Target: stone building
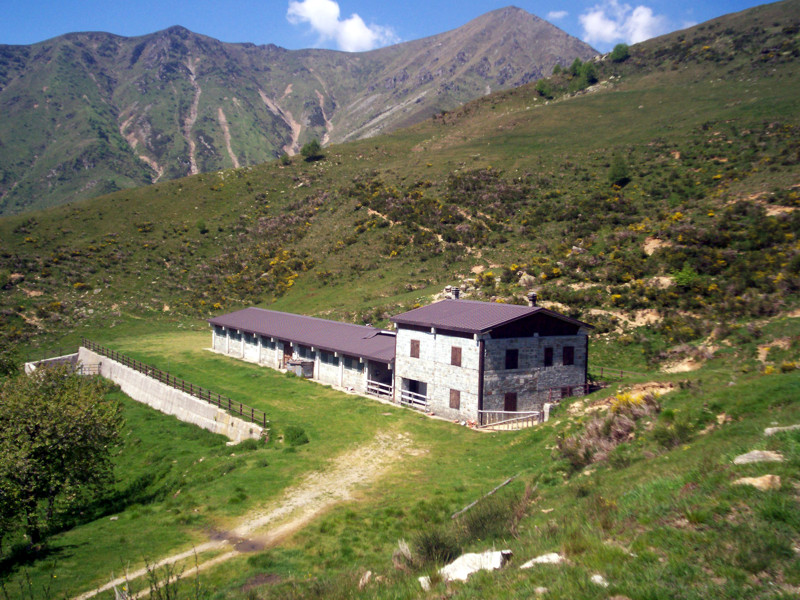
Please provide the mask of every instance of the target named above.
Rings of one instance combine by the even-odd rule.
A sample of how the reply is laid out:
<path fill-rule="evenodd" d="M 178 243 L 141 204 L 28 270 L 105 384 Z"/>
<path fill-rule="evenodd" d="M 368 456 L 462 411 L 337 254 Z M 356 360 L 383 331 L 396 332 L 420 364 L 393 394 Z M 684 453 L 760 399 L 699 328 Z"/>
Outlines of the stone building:
<path fill-rule="evenodd" d="M 392 317 L 396 332 L 256 308 L 245 309 L 208 320 L 213 329 L 212 348 L 218 352 L 277 369 L 286 369 L 311 379 L 425 410 L 446 418 L 484 423 L 512 418 L 518 414 L 542 414 L 544 406 L 573 394 L 587 383 L 588 335 L 590 325 L 535 305 L 535 297 L 529 306 L 448 299 Z"/>
<path fill-rule="evenodd" d="M 396 327 L 395 372 L 396 397 L 402 402 L 418 406 L 425 406 L 434 413 L 449 418 L 485 422 L 487 413 L 513 413 L 541 411 L 544 405 L 570 395 L 587 381 L 588 331 L 591 326 L 542 307 L 480 302 L 463 300 L 444 300 L 391 318 Z"/>

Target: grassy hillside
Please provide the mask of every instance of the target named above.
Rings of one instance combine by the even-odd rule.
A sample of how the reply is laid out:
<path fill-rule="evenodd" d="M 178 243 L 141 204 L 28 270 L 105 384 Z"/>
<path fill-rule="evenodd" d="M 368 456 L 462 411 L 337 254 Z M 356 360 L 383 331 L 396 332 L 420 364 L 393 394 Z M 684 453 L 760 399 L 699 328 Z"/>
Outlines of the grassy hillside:
<path fill-rule="evenodd" d="M 789 598 L 800 588 L 797 430 L 766 437 L 763 428 L 800 423 L 796 400 L 800 387 L 800 224 L 798 216 L 800 1 L 770 5 L 631 47 L 628 60 L 597 62 L 597 85 L 562 72 L 546 83 L 498 93 L 392 135 L 326 148 L 324 160 L 266 164 L 167 182 L 0 222 L 0 324 L 6 341 L 23 355 L 70 349 L 83 334 L 267 412 L 274 418 L 271 444 L 235 447 L 126 402 L 128 429 L 119 459 L 117 492 L 62 524 L 47 556 L 27 556 L 20 545 L 6 549 L 0 568 L 11 598 L 29 576 L 36 594 L 48 584 L 54 597 L 75 596 L 125 570 L 202 543 L 342 468 L 342 462 L 369 470 L 373 461 L 352 459 L 377 444 L 386 450 L 384 466 L 348 490 L 348 500 L 322 504 L 318 513 L 278 539 L 256 530 L 255 546 L 199 576 L 212 598 L 530 598 L 543 586 L 553 598 Z M 482 434 L 208 353 L 207 316 L 251 304 L 353 321 L 385 325 L 388 315 L 430 300 L 446 284 L 458 284 L 473 298 L 515 303 L 533 288 L 544 302 L 598 326 L 590 350 L 590 373 L 611 365 L 634 372 L 606 391 L 558 407 L 551 422 L 526 432 Z M 438 556 L 492 548 L 512 548 L 515 560 L 502 572 L 477 574 L 466 584 L 444 584 L 434 575 Z M 733 465 L 734 457 L 754 449 L 781 452 L 784 462 Z M 515 474 L 513 482 L 454 522 L 449 516 Z M 279 439 L 289 425 L 303 427 L 311 443 L 293 448 Z M 567 563 L 519 570 L 527 559 L 558 551 Z M 763 491 L 734 481 L 766 475 L 781 477 L 775 489 Z M 432 592 L 423 594 L 416 577 L 433 574 Z M 228 551 L 217 547 L 199 553 L 201 564 Z M 410 542 L 410 560 L 397 550 L 400 539 Z M 591 582 L 593 574 L 605 577 L 607 588 Z M 366 570 L 373 578 L 358 589 Z"/>
<path fill-rule="evenodd" d="M 349 501 L 325 508 L 302 530 L 275 543 L 254 534 L 250 549 L 199 576 L 200 586 L 214 598 L 308 598 L 527 597 L 543 585 L 554 598 L 603 598 L 617 593 L 630 597 L 789 597 L 800 583 L 796 545 L 800 529 L 795 488 L 800 448 L 797 431 L 764 438 L 764 427 L 797 423 L 800 418 L 794 399 L 800 391 L 800 372 L 748 373 L 730 349 L 697 374 L 668 376 L 645 373 L 620 385 L 619 389 L 657 380 L 665 395 L 654 398 L 659 409 L 635 420 L 625 430 L 625 401 L 607 397 L 619 388 L 561 407 L 550 423 L 524 432 L 483 434 L 206 352 L 207 334 L 183 334 L 130 336 L 116 346 L 199 383 L 249 401 L 273 415 L 272 442 L 226 447 L 223 440 L 125 400 L 127 426 L 117 464 L 118 483 L 115 492 L 67 520 L 45 556 L 7 555 L 2 562 L 3 582 L 12 598 L 29 577 L 35 597 L 71 597 L 172 553 L 196 547 L 235 527 L 248 513 L 279 504 L 283 495 L 334 468 L 336 457 L 367 445 L 376 436 L 387 436 L 403 449 L 379 478 L 363 482 Z M 431 547 L 451 552 L 511 548 L 514 562 L 501 572 L 475 575 L 466 585 L 435 582 L 431 594 L 422 594 L 416 578 L 434 571 Z M 576 459 L 565 441 L 586 431 L 594 442 L 605 442 L 607 451 Z M 756 448 L 782 452 L 786 462 L 735 466 L 732 458 Z M 764 335 L 783 334 L 796 341 L 780 355 L 797 359 L 800 322 L 793 318 L 767 327 Z M 764 492 L 732 483 L 740 477 L 779 475 L 780 489 Z M 454 522 L 449 516 L 513 475 L 513 483 Z M 550 552 L 562 553 L 568 564 L 518 570 L 525 560 Z M 311 442 L 294 449 L 279 439 L 288 424 L 304 428 Z M 395 555 L 400 539 L 408 540 L 413 556 L 410 564 Z M 200 563 L 226 552 L 223 547 L 198 552 Z M 599 573 L 611 584 L 607 590 L 588 581 Z M 613 416 L 613 425 L 604 432 L 591 424 Z M 368 569 L 373 581 L 359 591 L 358 581 Z M 146 582 L 131 579 L 132 589 L 140 589 Z"/>

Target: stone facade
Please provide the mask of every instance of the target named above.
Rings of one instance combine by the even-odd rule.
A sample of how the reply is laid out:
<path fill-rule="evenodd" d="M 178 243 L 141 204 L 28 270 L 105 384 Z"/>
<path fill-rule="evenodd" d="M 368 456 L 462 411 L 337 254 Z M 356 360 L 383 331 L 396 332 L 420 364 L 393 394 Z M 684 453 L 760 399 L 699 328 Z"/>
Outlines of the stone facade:
<path fill-rule="evenodd" d="M 434 413 L 446 418 L 476 420 L 478 416 L 477 410 L 477 396 L 479 376 L 479 343 L 472 335 L 468 337 L 438 332 L 428 332 L 405 328 L 398 328 L 396 345 L 395 366 L 395 377 L 396 399 L 401 400 L 404 391 L 409 391 L 411 382 L 424 383 L 424 393 L 416 392 L 427 397 L 428 408 Z M 419 342 L 419 357 L 411 357 L 412 342 Z M 460 366 L 453 365 L 454 347 L 460 355 Z M 423 389 L 417 386 L 417 390 Z"/>
<path fill-rule="evenodd" d="M 586 333 L 570 336 L 540 336 L 486 340 L 483 410 L 506 410 L 506 393 L 516 393 L 516 411 L 542 410 L 544 402 L 559 401 L 567 393 L 566 389 L 585 384 L 586 347 Z M 517 350 L 517 368 L 506 369 L 507 350 Z M 564 347 L 572 348 L 573 364 L 564 366 Z M 552 365 L 545 366 L 545 348 L 552 348 Z"/>

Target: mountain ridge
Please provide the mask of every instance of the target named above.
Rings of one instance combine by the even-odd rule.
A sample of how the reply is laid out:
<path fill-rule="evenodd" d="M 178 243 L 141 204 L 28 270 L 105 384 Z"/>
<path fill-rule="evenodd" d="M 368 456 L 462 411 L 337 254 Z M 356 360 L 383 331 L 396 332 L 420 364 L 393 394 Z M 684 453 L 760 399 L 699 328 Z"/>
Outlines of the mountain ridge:
<path fill-rule="evenodd" d="M 270 44 L 226 43 L 176 25 L 151 34 L 129 38 L 101 32 L 74 32 L 29 46 L 0 46 L 0 109 L 9 116 L 0 126 L 0 214 L 15 213 L 181 176 L 240 165 L 250 165 L 297 152 L 304 143 L 315 138 L 327 143 L 368 137 L 411 124 L 495 90 L 518 86 L 549 73 L 555 65 L 597 54 L 592 48 L 522 9 L 504 8 L 485 14 L 459 28 L 427 38 L 360 53 L 315 49 L 289 50 Z"/>

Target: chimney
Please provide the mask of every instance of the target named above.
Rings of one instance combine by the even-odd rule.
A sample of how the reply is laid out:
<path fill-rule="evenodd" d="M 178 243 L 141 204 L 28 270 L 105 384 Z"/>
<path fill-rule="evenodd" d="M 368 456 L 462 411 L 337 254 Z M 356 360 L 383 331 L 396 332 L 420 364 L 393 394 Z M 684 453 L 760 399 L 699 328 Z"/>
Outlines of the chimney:
<path fill-rule="evenodd" d="M 456 286 L 455 285 L 452 289 L 452 297 L 454 300 L 458 300 L 460 296 L 460 287 Z"/>
<path fill-rule="evenodd" d="M 535 292 L 530 292 L 527 296 L 529 306 L 533 307 L 537 306 L 537 293 Z"/>

